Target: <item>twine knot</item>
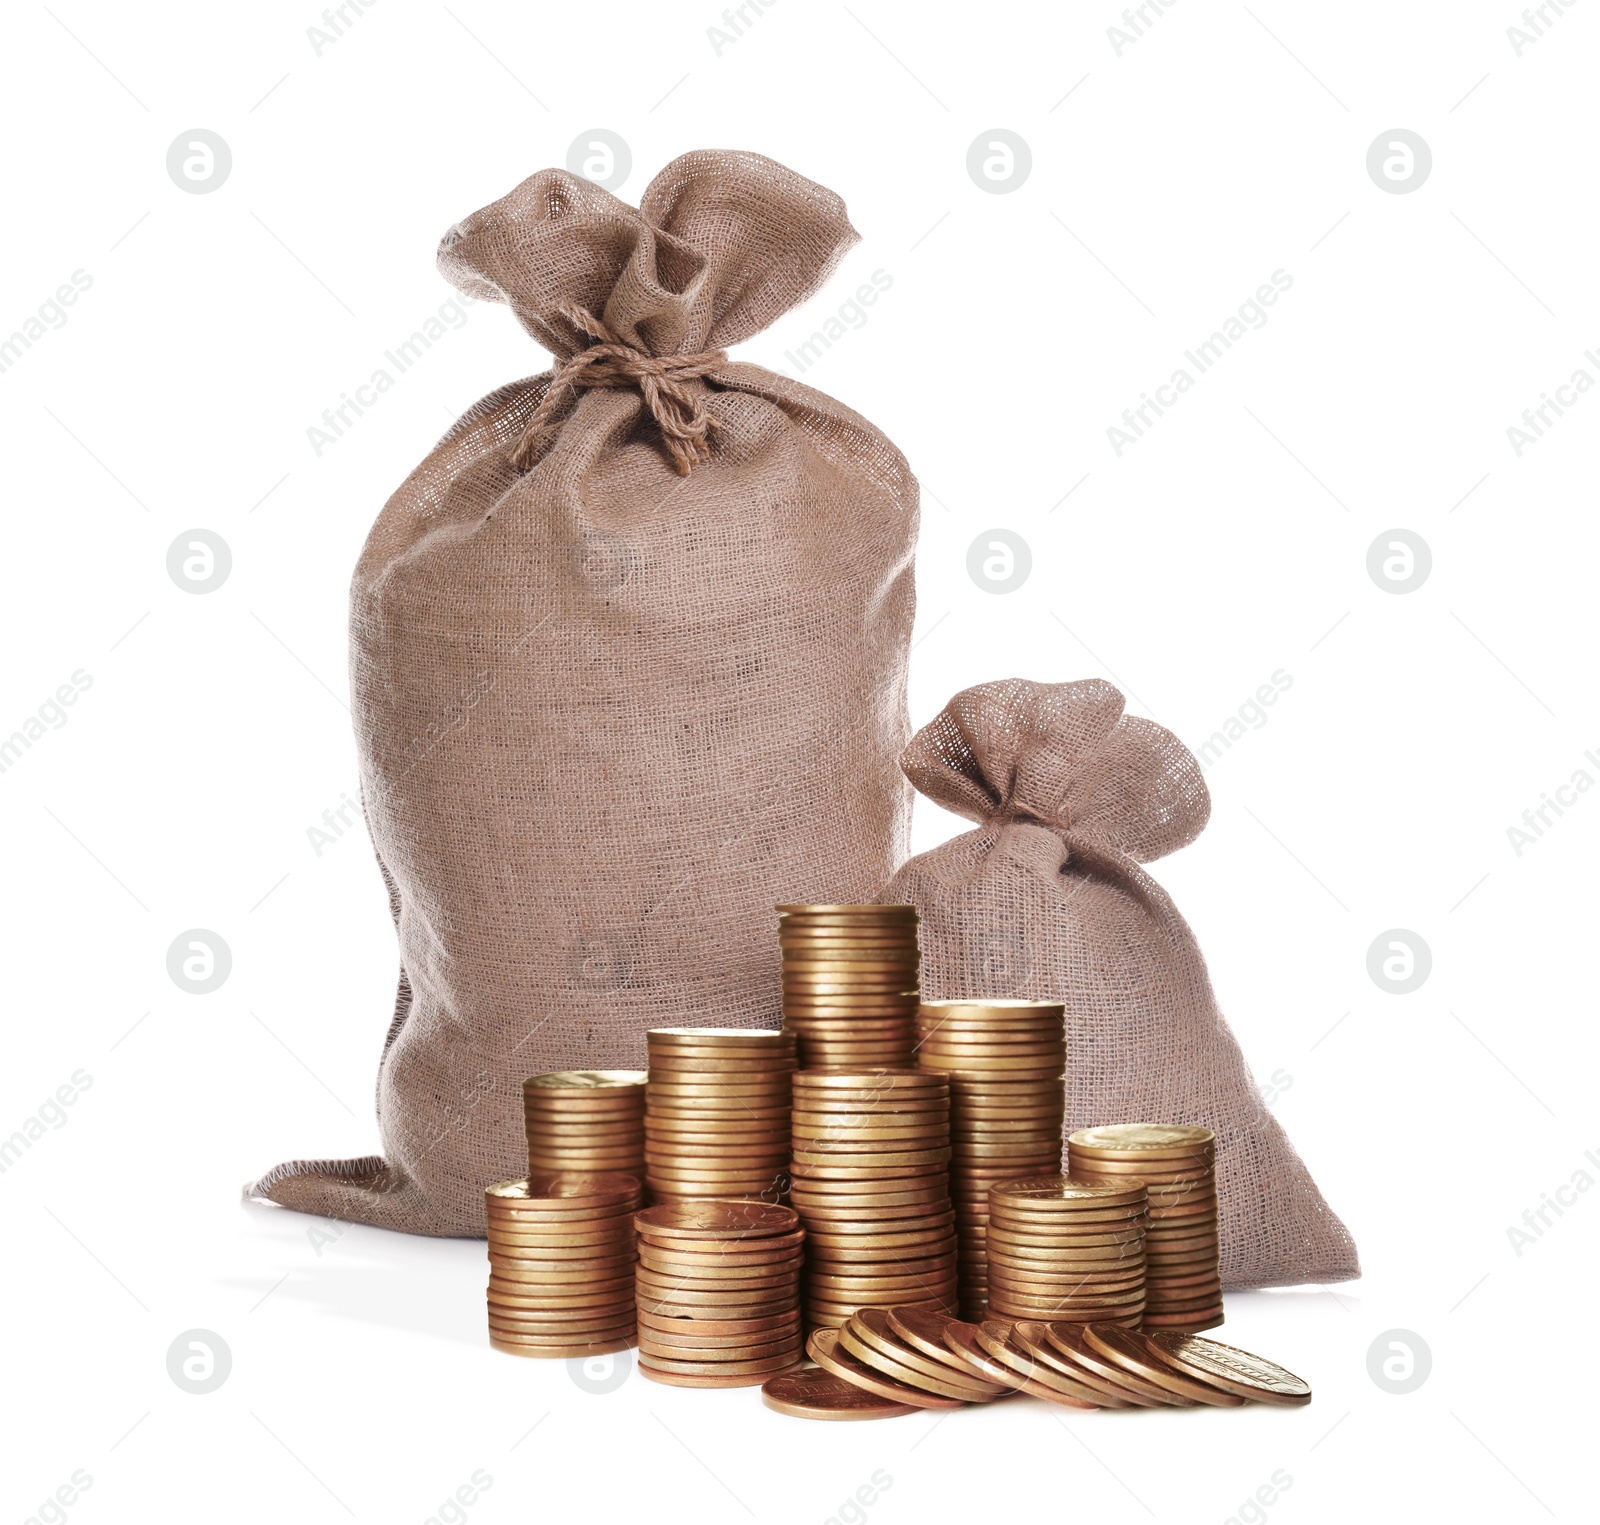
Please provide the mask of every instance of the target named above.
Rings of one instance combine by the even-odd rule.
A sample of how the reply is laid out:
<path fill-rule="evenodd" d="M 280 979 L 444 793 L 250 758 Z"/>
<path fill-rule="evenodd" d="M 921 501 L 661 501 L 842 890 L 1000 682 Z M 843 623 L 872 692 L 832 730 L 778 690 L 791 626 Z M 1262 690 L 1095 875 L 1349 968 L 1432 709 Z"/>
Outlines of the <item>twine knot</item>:
<path fill-rule="evenodd" d="M 581 307 L 565 305 L 558 310 L 568 321 L 597 341 L 558 366 L 511 457 L 512 466 L 524 471 L 536 464 L 576 402 L 581 388 L 638 388 L 660 431 L 678 474 L 686 476 L 710 455 L 709 436 L 718 423 L 706 407 L 706 391 L 685 386 L 728 363 L 726 350 L 702 351 L 686 355 L 654 356 L 621 341 L 605 323 Z"/>

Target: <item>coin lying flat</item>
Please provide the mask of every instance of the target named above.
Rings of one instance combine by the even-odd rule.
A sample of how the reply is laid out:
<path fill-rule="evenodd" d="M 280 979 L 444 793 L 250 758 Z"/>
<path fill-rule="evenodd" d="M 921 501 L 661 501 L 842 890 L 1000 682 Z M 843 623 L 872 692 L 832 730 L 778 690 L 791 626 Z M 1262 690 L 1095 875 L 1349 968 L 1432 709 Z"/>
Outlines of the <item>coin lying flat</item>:
<path fill-rule="evenodd" d="M 850 1421 L 894 1417 L 918 1412 L 917 1406 L 884 1398 L 819 1367 L 772 1376 L 762 1385 L 762 1401 L 770 1409 L 794 1417 L 828 1421 Z"/>

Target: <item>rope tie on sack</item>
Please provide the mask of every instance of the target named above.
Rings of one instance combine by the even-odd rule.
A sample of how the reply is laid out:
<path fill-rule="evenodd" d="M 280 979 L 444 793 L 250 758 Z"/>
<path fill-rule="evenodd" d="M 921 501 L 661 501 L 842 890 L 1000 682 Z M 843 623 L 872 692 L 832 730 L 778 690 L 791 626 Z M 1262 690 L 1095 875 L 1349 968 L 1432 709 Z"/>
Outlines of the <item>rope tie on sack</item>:
<path fill-rule="evenodd" d="M 575 404 L 581 388 L 638 388 L 660 431 L 678 474 L 686 476 L 710 455 L 709 436 L 718 423 L 706 407 L 707 391 L 684 385 L 726 365 L 726 350 L 707 350 L 686 355 L 654 356 L 621 341 L 605 323 L 581 307 L 563 305 L 561 315 L 597 342 L 560 364 L 510 458 L 517 470 L 532 469 Z"/>

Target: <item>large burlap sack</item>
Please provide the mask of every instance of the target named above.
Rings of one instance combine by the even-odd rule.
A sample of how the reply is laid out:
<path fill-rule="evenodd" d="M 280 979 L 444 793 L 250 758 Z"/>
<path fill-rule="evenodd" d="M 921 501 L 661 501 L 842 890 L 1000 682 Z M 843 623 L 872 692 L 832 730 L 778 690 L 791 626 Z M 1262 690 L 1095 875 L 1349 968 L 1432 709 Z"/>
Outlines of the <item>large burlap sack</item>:
<path fill-rule="evenodd" d="M 418 1233 L 481 1234 L 485 1183 L 526 1174 L 519 1082 L 536 1071 L 644 1066 L 646 1028 L 667 1025 L 776 1026 L 780 1012 L 773 904 L 781 900 L 867 900 L 907 854 L 910 794 L 895 762 L 910 733 L 905 701 L 918 490 L 902 456 L 874 426 L 824 394 L 721 354 L 815 292 L 856 237 L 837 195 L 754 153 L 692 152 L 649 185 L 638 211 L 573 174 L 546 170 L 448 232 L 439 267 L 468 296 L 502 302 L 558 360 L 557 370 L 501 388 L 466 413 L 382 510 L 355 571 L 351 607 L 352 687 L 365 810 L 396 913 L 403 976 L 377 1079 L 382 1158 L 290 1162 L 250 1189 L 289 1207 Z"/>
<path fill-rule="evenodd" d="M 1173 734 L 1150 720 L 1123 715 L 1123 694 L 1100 679 L 1053 685 L 1011 679 L 965 690 L 913 738 L 900 764 L 920 793 L 980 826 L 906 862 L 877 898 L 920 908 L 923 993 L 929 999 L 1030 997 L 1065 1002 L 1068 1045 L 1066 1129 L 1144 1120 L 1206 1126 L 1217 1132 L 1222 1274 L 1229 1289 L 1345 1280 L 1360 1274 L 1354 1242 L 1321 1194 L 1278 1123 L 1263 1106 L 1246 1062 L 1216 1004 L 1204 960 L 1192 932 L 1163 889 L 1140 865 L 1192 842 L 1209 819 L 1210 799 L 1197 760 Z"/>

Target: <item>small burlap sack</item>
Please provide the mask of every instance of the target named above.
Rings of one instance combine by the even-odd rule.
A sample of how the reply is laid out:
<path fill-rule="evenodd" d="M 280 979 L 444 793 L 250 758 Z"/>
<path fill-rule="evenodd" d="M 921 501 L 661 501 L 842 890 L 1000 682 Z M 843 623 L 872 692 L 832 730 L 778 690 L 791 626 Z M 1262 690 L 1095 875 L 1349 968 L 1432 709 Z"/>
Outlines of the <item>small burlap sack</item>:
<path fill-rule="evenodd" d="M 1148 720 L 1123 714 L 1123 694 L 1100 679 L 1053 685 L 1011 679 L 966 689 L 911 740 L 900 765 L 920 793 L 980 826 L 904 863 L 878 899 L 917 905 L 921 916 L 922 988 L 926 999 L 1031 998 L 1065 1002 L 1068 1039 L 1066 1129 L 1144 1121 L 1207 1126 L 1216 1132 L 1223 1285 L 1237 1288 L 1346 1280 L 1360 1274 L 1354 1241 L 1325 1201 L 1278 1122 L 1265 1110 L 1247 1064 L 1217 1006 L 1204 961 L 1192 932 L 1165 892 L 1140 865 L 1190 843 L 1209 819 L 1209 797 L 1197 760 L 1171 732 Z"/>
<path fill-rule="evenodd" d="M 673 1025 L 776 1026 L 780 1017 L 774 903 L 865 901 L 907 854 L 910 793 L 895 763 L 910 734 L 905 698 L 918 490 L 902 456 L 876 428 L 832 398 L 722 353 L 811 296 L 857 238 L 838 196 L 757 154 L 696 151 L 664 169 L 635 208 L 565 171 L 540 172 L 445 235 L 439 268 L 466 295 L 508 304 L 524 328 L 557 356 L 556 370 L 501 388 L 468 411 L 381 511 L 355 572 L 351 606 L 352 692 L 366 816 L 395 909 L 403 974 L 376 1088 L 383 1157 L 282 1164 L 249 1190 L 288 1207 L 419 1233 L 481 1235 L 485 1184 L 525 1174 L 520 1080 L 542 1070 L 644 1067 L 646 1028 Z"/>

